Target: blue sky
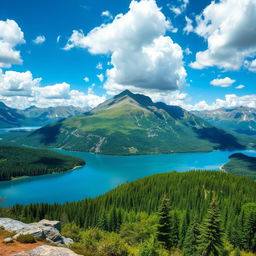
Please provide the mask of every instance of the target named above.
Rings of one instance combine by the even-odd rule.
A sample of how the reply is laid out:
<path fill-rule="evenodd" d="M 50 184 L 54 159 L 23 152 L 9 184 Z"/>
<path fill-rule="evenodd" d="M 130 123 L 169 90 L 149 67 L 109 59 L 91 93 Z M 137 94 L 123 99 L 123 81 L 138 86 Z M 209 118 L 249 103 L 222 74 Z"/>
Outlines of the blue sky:
<path fill-rule="evenodd" d="M 11 106 L 23 108 L 32 105 L 44 106 L 66 104 L 88 107 L 92 107 L 114 94 L 128 88 L 135 92 L 147 94 L 155 100 L 162 100 L 169 104 L 177 104 L 189 109 L 228 107 L 243 105 L 256 107 L 255 85 L 256 71 L 256 38 L 255 15 L 250 15 L 249 10 L 256 10 L 255 0 L 224 0 L 216 2 L 184 0 L 177 1 L 165 0 L 148 0 L 134 1 L 138 5 L 130 7 L 131 1 L 101 0 L 23 0 L 1 0 L 0 19 L 2 26 L 0 33 L 0 40 L 7 48 L 0 48 L 0 99 Z M 116 15 L 121 14 L 125 17 L 130 14 L 130 26 L 143 27 L 144 34 L 128 29 L 124 18 L 115 23 Z M 17 34 L 17 26 L 20 30 L 20 36 L 14 43 L 11 38 L 11 33 Z M 147 48 L 150 56 L 141 61 L 145 54 L 140 48 Z M 20 52 L 20 57 L 10 55 L 9 49 Z M 39 36 L 46 38 L 40 44 L 34 40 Z M 155 53 L 165 55 L 155 61 Z M 158 46 L 164 42 L 164 48 L 159 53 Z M 202 58 L 195 57 L 198 52 L 204 52 Z M 212 17 L 219 15 L 223 9 L 224 14 L 217 19 Z M 255 24 L 246 32 L 247 24 Z M 189 20 L 191 20 L 191 26 L 184 30 Z M 79 38 L 72 39 L 75 30 Z M 232 22 L 232 18 L 237 17 L 240 15 L 236 22 Z M 15 21 L 16 25 L 8 23 L 7 20 Z M 152 46 L 153 42 L 158 39 L 158 45 Z M 96 75 L 104 76 L 102 82 Z M 133 65 L 127 65 L 128 61 L 133 61 Z M 151 3 L 143 6 L 142 1 Z M 137 13 L 145 9 L 142 15 Z M 121 30 L 127 28 L 127 34 Z M 101 62 L 102 69 L 97 66 Z M 114 38 L 108 35 L 114 33 Z M 241 37 L 246 39 L 241 42 Z M 86 76 L 90 81 L 85 81 Z"/>

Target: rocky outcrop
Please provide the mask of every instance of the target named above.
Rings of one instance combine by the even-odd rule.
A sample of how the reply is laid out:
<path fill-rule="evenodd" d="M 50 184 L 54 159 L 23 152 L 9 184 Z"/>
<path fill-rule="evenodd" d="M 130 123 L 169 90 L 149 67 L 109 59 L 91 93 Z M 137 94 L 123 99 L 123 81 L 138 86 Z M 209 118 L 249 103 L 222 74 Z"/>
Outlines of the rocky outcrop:
<path fill-rule="evenodd" d="M 65 237 L 60 234 L 60 230 L 61 226 L 59 221 L 54 221 L 42 220 L 38 222 L 34 223 L 28 224 L 15 220 L 7 218 L 0 218 L 0 227 L 4 228 L 6 230 L 11 232 L 15 232 L 17 234 L 13 237 L 16 238 L 21 234 L 30 234 L 36 237 L 45 239 L 49 242 L 59 245 L 68 245 L 74 242 L 73 241 L 73 240 Z"/>
<path fill-rule="evenodd" d="M 66 248 L 56 247 L 45 245 L 38 247 L 30 251 L 23 252 L 15 254 L 10 255 L 12 256 L 77 256 L 79 255 L 70 250 Z"/>

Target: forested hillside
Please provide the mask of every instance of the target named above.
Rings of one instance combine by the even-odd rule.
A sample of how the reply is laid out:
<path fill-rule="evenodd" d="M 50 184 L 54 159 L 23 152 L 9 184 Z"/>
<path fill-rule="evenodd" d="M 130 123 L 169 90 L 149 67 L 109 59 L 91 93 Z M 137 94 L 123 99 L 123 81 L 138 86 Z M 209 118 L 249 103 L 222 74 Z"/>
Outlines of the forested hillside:
<path fill-rule="evenodd" d="M 196 248 L 196 254 L 187 253 L 183 255 L 211 255 L 209 254 L 197 254 L 206 245 L 207 235 L 211 236 L 211 232 L 218 232 L 219 244 L 215 246 L 219 253 L 214 255 L 229 255 L 228 252 L 243 249 L 256 252 L 256 244 L 254 238 L 256 234 L 256 185 L 254 180 L 222 172 L 206 171 L 195 171 L 186 173 L 169 173 L 156 175 L 138 180 L 134 182 L 122 185 L 106 194 L 95 199 L 86 199 L 82 201 L 60 205 L 39 204 L 26 206 L 17 205 L 9 209 L 2 209 L 2 214 L 8 216 L 31 222 L 43 218 L 63 220 L 67 225 L 63 232 L 68 232 L 79 242 L 73 246 L 85 255 L 112 255 L 112 254 L 100 254 L 97 248 L 101 248 L 103 242 L 118 245 L 121 252 L 113 255 L 150 255 L 152 254 L 138 254 L 141 246 L 146 250 L 150 248 L 160 253 L 151 255 L 168 255 L 161 252 L 160 248 L 185 251 L 189 248 L 194 239 L 199 242 Z M 165 247 L 159 237 L 161 218 L 167 218 L 170 223 L 167 233 L 171 235 Z M 217 229 L 208 230 L 207 222 L 216 221 L 218 225 Z M 163 197 L 168 199 L 170 206 L 163 206 Z M 198 238 L 193 237 L 194 232 L 198 232 Z M 121 251 L 121 247 L 129 252 Z M 162 214 L 167 212 L 167 217 Z M 88 254 L 88 250 L 93 252 Z M 135 254 L 130 253 L 135 250 Z M 222 254 L 225 250 L 227 254 Z"/>
<path fill-rule="evenodd" d="M 35 149 L 20 147 L 8 147 L 0 146 L 0 181 L 7 180 L 23 176 L 36 176 L 46 174 L 63 172 L 72 169 L 77 166 L 80 166 L 85 164 L 84 160 L 75 157 L 69 156 L 64 155 L 59 153 L 47 150 L 41 149 Z"/>
<path fill-rule="evenodd" d="M 256 157 L 251 157 L 241 153 L 234 153 L 236 154 L 232 154 L 229 158 L 229 162 L 224 165 L 223 168 L 227 172 L 243 176 L 246 176 L 251 178 L 256 179 Z"/>

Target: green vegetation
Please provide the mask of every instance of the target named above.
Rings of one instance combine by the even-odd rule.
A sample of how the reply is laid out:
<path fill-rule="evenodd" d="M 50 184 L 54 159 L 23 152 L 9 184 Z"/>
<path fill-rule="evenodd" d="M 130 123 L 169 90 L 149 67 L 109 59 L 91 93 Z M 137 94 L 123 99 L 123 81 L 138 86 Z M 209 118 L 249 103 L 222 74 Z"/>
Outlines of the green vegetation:
<path fill-rule="evenodd" d="M 190 152 L 211 151 L 217 149 L 232 149 L 243 148 L 249 145 L 253 148 L 256 144 L 249 141 L 242 140 L 223 130 L 216 128 L 200 118 L 177 106 L 169 106 L 163 103 L 153 103 L 150 98 L 143 95 L 134 94 L 128 91 L 124 92 L 105 102 L 92 111 L 79 116 L 65 119 L 32 132 L 24 136 L 17 136 L 17 138 L 12 138 L 12 142 L 19 144 L 24 144 L 34 146 L 61 148 L 68 150 L 77 151 L 116 155 L 149 154 L 169 153 L 178 152 Z"/>
<path fill-rule="evenodd" d="M 231 173 L 243 176 L 252 177 L 250 178 L 256 179 L 256 157 L 253 157 L 247 156 L 241 153 L 234 153 L 236 154 L 232 154 L 229 158 L 230 159 L 228 163 L 223 166 L 223 169 L 228 172 Z"/>
<path fill-rule="evenodd" d="M 47 150 L 41 149 L 35 149 L 20 147 L 6 147 L 0 146 L 0 181 L 6 180 L 10 180 L 14 178 L 20 178 L 26 176 L 34 176 L 46 174 L 58 173 L 66 171 L 85 164 L 84 160 L 75 157 L 69 156 L 64 155 L 59 153 Z"/>
<path fill-rule="evenodd" d="M 71 246 L 74 251 L 83 255 L 126 256 L 149 256 L 194 255 L 198 256 L 205 255 L 237 255 L 243 251 L 256 253 L 256 185 L 254 180 L 223 172 L 205 171 L 194 171 L 185 173 L 178 173 L 174 172 L 155 175 L 122 185 L 106 194 L 94 199 L 88 199 L 78 202 L 68 203 L 61 205 L 37 204 L 25 206 L 18 205 L 5 209 L 0 209 L 0 215 L 7 216 L 29 222 L 36 221 L 44 218 L 62 220 L 65 224 L 63 228 L 63 234 L 72 238 L 76 242 Z"/>
<path fill-rule="evenodd" d="M 37 242 L 34 236 L 33 236 L 29 234 L 20 234 L 16 239 L 18 242 L 23 243 L 35 243 Z"/>

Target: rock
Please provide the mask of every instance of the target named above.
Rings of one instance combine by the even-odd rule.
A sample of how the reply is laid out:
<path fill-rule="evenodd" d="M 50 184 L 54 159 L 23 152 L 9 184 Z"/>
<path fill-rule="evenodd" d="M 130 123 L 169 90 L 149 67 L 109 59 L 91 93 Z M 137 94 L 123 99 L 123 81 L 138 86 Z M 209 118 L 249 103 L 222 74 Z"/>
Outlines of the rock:
<path fill-rule="evenodd" d="M 13 238 L 9 237 L 7 238 L 6 238 L 2 241 L 7 244 L 9 243 L 12 243 L 13 242 Z"/>
<path fill-rule="evenodd" d="M 61 225 L 60 221 L 51 221 L 44 219 L 38 222 L 38 223 L 43 225 L 46 226 L 50 226 L 55 228 L 60 231 L 61 231 Z"/>
<path fill-rule="evenodd" d="M 23 252 L 15 254 L 10 255 L 12 256 L 80 256 L 69 249 L 59 247 L 55 247 L 47 245 L 43 245 L 43 246 L 38 247 L 30 251 Z"/>
<path fill-rule="evenodd" d="M 12 219 L 6 218 L 0 218 L 0 227 L 2 227 L 6 230 L 11 232 L 15 232 L 17 234 L 13 237 L 16 239 L 20 234 L 30 234 L 36 237 L 45 239 L 49 242 L 54 243 L 58 245 L 68 245 L 74 242 L 73 241 L 72 239 L 68 239 L 64 237 L 60 234 L 60 222 L 58 221 L 53 221 L 43 220 L 39 222 L 35 223 L 27 224 Z"/>

